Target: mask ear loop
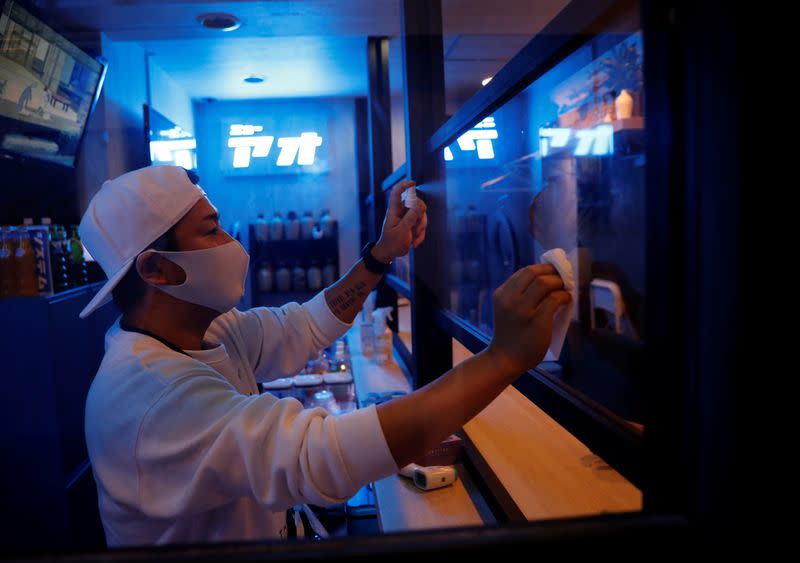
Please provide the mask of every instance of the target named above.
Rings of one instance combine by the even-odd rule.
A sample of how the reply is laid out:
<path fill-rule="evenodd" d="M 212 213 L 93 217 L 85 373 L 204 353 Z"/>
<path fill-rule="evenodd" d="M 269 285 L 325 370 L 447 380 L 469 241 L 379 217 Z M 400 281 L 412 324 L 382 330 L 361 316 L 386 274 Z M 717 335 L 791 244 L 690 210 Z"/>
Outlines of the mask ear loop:
<path fill-rule="evenodd" d="M 142 280 L 147 284 L 157 289 L 160 289 L 160 285 L 154 284 L 146 280 L 139 271 L 138 264 L 140 257 L 149 252 L 153 253 L 168 261 L 182 271 L 184 278 L 182 282 L 177 284 L 160 284 L 170 287 L 180 287 L 186 284 L 188 280 L 188 274 L 184 268 L 164 255 L 165 251 L 161 251 L 153 248 L 149 248 L 144 250 L 138 254 L 134 261 L 133 267 L 136 268 L 137 272 Z"/>

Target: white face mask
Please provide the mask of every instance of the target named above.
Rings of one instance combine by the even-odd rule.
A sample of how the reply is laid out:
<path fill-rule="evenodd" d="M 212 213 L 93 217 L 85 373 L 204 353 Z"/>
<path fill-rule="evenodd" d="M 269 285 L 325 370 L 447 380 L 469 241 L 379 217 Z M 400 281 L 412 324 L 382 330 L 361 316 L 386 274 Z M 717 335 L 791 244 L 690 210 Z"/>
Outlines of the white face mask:
<path fill-rule="evenodd" d="M 185 271 L 186 279 L 181 285 L 159 285 L 155 287 L 181 300 L 200 305 L 225 313 L 235 307 L 244 293 L 244 287 L 249 265 L 249 256 L 240 243 L 234 240 L 223 245 L 207 249 L 188 251 L 154 251 L 178 265 Z"/>

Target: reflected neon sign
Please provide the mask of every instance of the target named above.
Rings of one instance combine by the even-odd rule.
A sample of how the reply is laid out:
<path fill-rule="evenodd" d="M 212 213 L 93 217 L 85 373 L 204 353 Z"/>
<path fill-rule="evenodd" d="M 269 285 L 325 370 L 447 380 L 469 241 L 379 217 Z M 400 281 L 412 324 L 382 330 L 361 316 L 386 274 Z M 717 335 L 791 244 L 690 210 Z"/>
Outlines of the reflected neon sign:
<path fill-rule="evenodd" d="M 608 124 L 602 124 L 590 129 L 554 128 L 539 128 L 539 135 L 540 155 L 544 157 L 551 153 L 551 149 L 572 147 L 572 155 L 577 156 L 606 156 L 614 153 L 614 146 L 613 142 L 614 132 L 613 126 Z"/>
<path fill-rule="evenodd" d="M 233 124 L 229 128 L 228 148 L 233 148 L 233 168 L 248 168 L 251 164 L 251 159 L 268 157 L 275 142 L 276 136 L 263 134 L 263 125 Z M 287 167 L 296 164 L 300 166 L 309 166 L 314 164 L 316 155 L 316 149 L 322 145 L 323 139 L 317 132 L 302 132 L 299 137 L 277 137 L 277 146 L 280 150 L 276 162 L 276 166 Z"/>
<path fill-rule="evenodd" d="M 467 152 L 476 151 L 479 160 L 490 160 L 495 158 L 493 141 L 498 139 L 498 134 L 494 117 L 491 116 L 484 119 L 473 128 L 457 138 L 456 142 L 461 152 Z M 454 157 L 451 147 L 444 147 L 444 159 L 447 161 L 453 161 Z"/>

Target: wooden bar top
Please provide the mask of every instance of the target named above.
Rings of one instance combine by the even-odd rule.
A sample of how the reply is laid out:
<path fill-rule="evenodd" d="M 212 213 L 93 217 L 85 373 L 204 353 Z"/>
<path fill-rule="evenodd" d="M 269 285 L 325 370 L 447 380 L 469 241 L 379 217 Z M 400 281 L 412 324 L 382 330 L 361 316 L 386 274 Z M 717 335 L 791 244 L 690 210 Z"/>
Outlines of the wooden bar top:
<path fill-rule="evenodd" d="M 639 490 L 597 456 L 538 407 L 510 385 L 500 396 L 464 426 L 464 430 L 527 519 L 532 520 L 584 516 L 615 512 L 639 511 L 642 507 L 642 494 Z M 471 354 L 454 340 L 454 362 L 460 362 Z"/>
<path fill-rule="evenodd" d="M 536 520 L 595 515 L 603 513 L 637 511 L 643 506 L 641 492 L 517 390 L 511 386 L 464 427 L 465 432 L 521 511 L 527 520 Z M 416 489 L 411 481 L 396 475 L 374 483 L 379 523 L 384 533 L 403 531 L 480 525 L 484 522 L 460 479 L 451 487 L 426 492 Z M 357 398 L 362 402 L 370 392 L 411 390 L 405 375 L 393 357 L 386 365 L 378 365 L 361 354 L 359 329 L 357 325 L 349 332 L 349 338 Z M 471 354 L 454 340 L 454 363 L 460 362 Z"/>
<path fill-rule="evenodd" d="M 483 521 L 459 478 L 452 486 L 430 491 L 418 490 L 409 479 L 397 475 L 393 475 L 374 483 L 378 520 L 381 530 L 385 533 L 441 528 L 447 528 L 482 525 Z M 358 401 L 363 401 L 370 392 L 395 391 L 411 391 L 405 375 L 393 357 L 386 365 L 378 365 L 361 354 L 359 329 L 357 325 L 348 333 L 351 353 L 351 359 Z"/>

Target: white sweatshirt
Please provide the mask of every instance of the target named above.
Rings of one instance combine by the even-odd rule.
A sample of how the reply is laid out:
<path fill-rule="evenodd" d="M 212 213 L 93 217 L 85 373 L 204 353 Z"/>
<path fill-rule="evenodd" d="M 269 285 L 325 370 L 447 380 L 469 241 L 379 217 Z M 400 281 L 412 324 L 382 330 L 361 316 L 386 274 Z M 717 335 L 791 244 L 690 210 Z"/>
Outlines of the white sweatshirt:
<path fill-rule="evenodd" d="M 365 484 L 398 471 L 380 426 L 375 406 L 334 417 L 322 408 L 304 410 L 299 401 L 258 394 L 256 380 L 269 380 L 296 374 L 312 356 L 344 334 L 348 327 L 334 316 L 321 293 L 304 305 L 290 304 L 279 309 L 259 308 L 241 312 L 234 309 L 216 319 L 205 336 L 207 350 L 181 353 L 148 336 L 120 329 L 117 322 L 106 334 L 106 353 L 88 394 L 85 423 L 88 450 L 98 488 L 100 512 L 109 546 L 209 542 L 278 538 L 285 535 L 285 509 L 300 503 L 323 505 L 342 503 Z"/>

